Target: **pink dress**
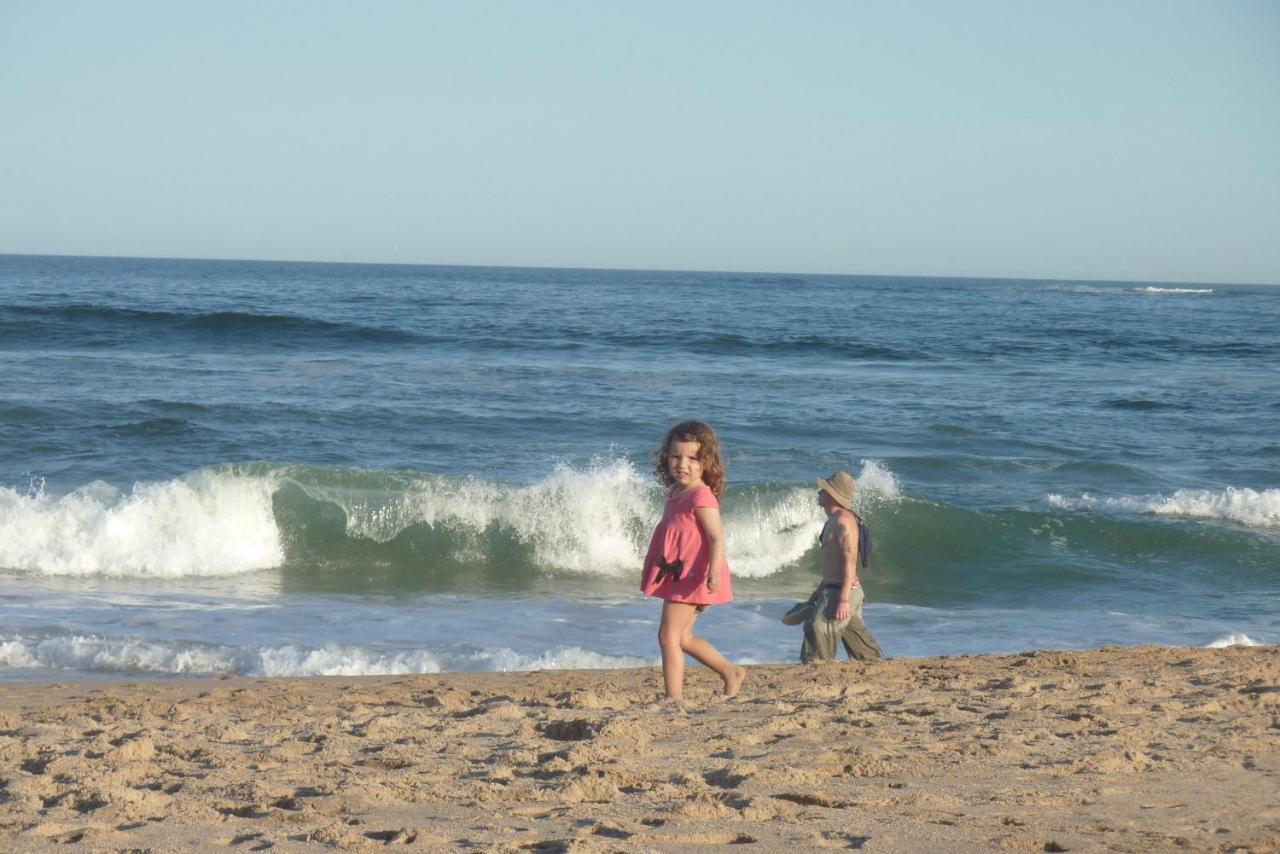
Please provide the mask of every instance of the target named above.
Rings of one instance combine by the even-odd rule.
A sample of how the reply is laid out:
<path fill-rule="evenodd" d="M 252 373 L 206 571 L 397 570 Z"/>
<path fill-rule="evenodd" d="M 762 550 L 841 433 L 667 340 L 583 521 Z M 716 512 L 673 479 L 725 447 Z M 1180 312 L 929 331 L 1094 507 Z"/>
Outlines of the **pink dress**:
<path fill-rule="evenodd" d="M 720 586 L 714 593 L 707 589 L 706 581 L 710 556 L 710 545 L 704 538 L 694 512 L 699 507 L 719 507 L 719 500 L 708 486 L 702 485 L 667 500 L 663 516 L 654 532 L 644 563 L 640 588 L 644 594 L 670 601 L 700 605 L 719 604 L 731 601 L 733 597 L 727 560 L 720 568 Z"/>

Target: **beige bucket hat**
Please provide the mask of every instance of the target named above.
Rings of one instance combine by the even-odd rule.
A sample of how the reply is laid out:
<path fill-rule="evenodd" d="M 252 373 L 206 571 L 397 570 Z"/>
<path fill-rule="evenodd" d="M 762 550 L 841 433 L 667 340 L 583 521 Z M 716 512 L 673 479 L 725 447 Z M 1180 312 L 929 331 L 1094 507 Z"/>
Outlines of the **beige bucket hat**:
<path fill-rule="evenodd" d="M 839 504 L 847 509 L 852 510 L 852 503 L 856 485 L 854 478 L 846 471 L 838 471 L 828 478 L 818 477 L 816 481 L 818 486 L 829 494 Z"/>

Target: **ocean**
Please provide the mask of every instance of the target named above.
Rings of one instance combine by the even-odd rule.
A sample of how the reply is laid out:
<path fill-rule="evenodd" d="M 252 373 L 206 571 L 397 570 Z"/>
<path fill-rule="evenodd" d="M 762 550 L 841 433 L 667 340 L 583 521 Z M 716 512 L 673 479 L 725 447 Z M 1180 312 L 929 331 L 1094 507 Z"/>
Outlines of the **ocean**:
<path fill-rule="evenodd" d="M 796 661 L 801 633 L 778 617 L 813 588 L 820 571 L 815 477 L 849 469 L 876 546 L 864 578 L 867 622 L 890 657 L 1149 644 L 1200 646 L 1280 642 L 1280 287 L 1259 286 L 0 256 L 0 680 L 223 675 L 291 676 L 647 666 L 657 664 L 658 603 L 638 594 L 639 563 L 664 501 L 650 468 L 663 431 L 678 418 L 702 418 L 719 431 L 730 473 L 723 509 L 736 601 L 699 617 L 698 630 L 739 663 Z"/>

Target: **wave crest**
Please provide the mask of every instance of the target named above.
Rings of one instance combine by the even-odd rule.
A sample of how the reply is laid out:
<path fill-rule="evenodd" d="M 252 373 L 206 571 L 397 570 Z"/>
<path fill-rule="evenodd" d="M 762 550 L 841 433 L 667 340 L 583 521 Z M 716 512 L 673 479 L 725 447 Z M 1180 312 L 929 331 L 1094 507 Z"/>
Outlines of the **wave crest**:
<path fill-rule="evenodd" d="M 463 534 L 462 557 L 466 557 L 466 544 L 474 545 L 491 527 L 499 527 L 533 548 L 537 565 L 578 572 L 635 570 L 641 559 L 638 532 L 650 521 L 659 493 L 658 486 L 640 475 L 628 460 L 595 460 L 583 471 L 559 463 L 547 479 L 527 487 L 506 486 L 474 478 L 414 477 L 403 479 L 396 490 L 373 494 L 299 483 L 308 496 L 335 504 L 345 512 L 347 535 L 377 542 L 389 542 L 413 524 L 446 529 Z"/>
<path fill-rule="evenodd" d="M 1186 288 L 1149 286 L 1144 289 L 1144 293 L 1156 295 L 1160 294 L 1167 295 L 1210 295 L 1214 293 L 1214 289 L 1210 288 Z"/>
<path fill-rule="evenodd" d="M 0 567 L 60 576 L 141 576 L 145 577 L 222 576 L 276 567 L 284 561 L 284 547 L 272 514 L 273 483 L 270 479 L 226 477 L 206 470 L 176 481 L 136 485 L 127 494 L 99 480 L 56 499 L 46 494 L 42 484 L 24 493 L 0 486 Z"/>
<path fill-rule="evenodd" d="M 1097 497 L 1085 493 L 1074 499 L 1051 493 L 1046 499 L 1051 507 L 1069 510 L 1098 510 L 1114 512 L 1150 514 L 1163 516 L 1226 521 L 1257 528 L 1280 528 L 1280 489 L 1255 490 L 1248 488 L 1228 487 L 1221 491 L 1187 489 L 1179 490 L 1172 495 Z"/>

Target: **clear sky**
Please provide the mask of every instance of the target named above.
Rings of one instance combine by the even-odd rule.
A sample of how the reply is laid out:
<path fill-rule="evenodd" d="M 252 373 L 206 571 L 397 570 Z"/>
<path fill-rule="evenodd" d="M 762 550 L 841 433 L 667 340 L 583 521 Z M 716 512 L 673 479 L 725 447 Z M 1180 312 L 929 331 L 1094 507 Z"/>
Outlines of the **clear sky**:
<path fill-rule="evenodd" d="M 1280 4 L 1273 0 L 1050 2 L 429 2 L 0 0 L 0 252 L 228 258 L 1280 283 Z"/>

